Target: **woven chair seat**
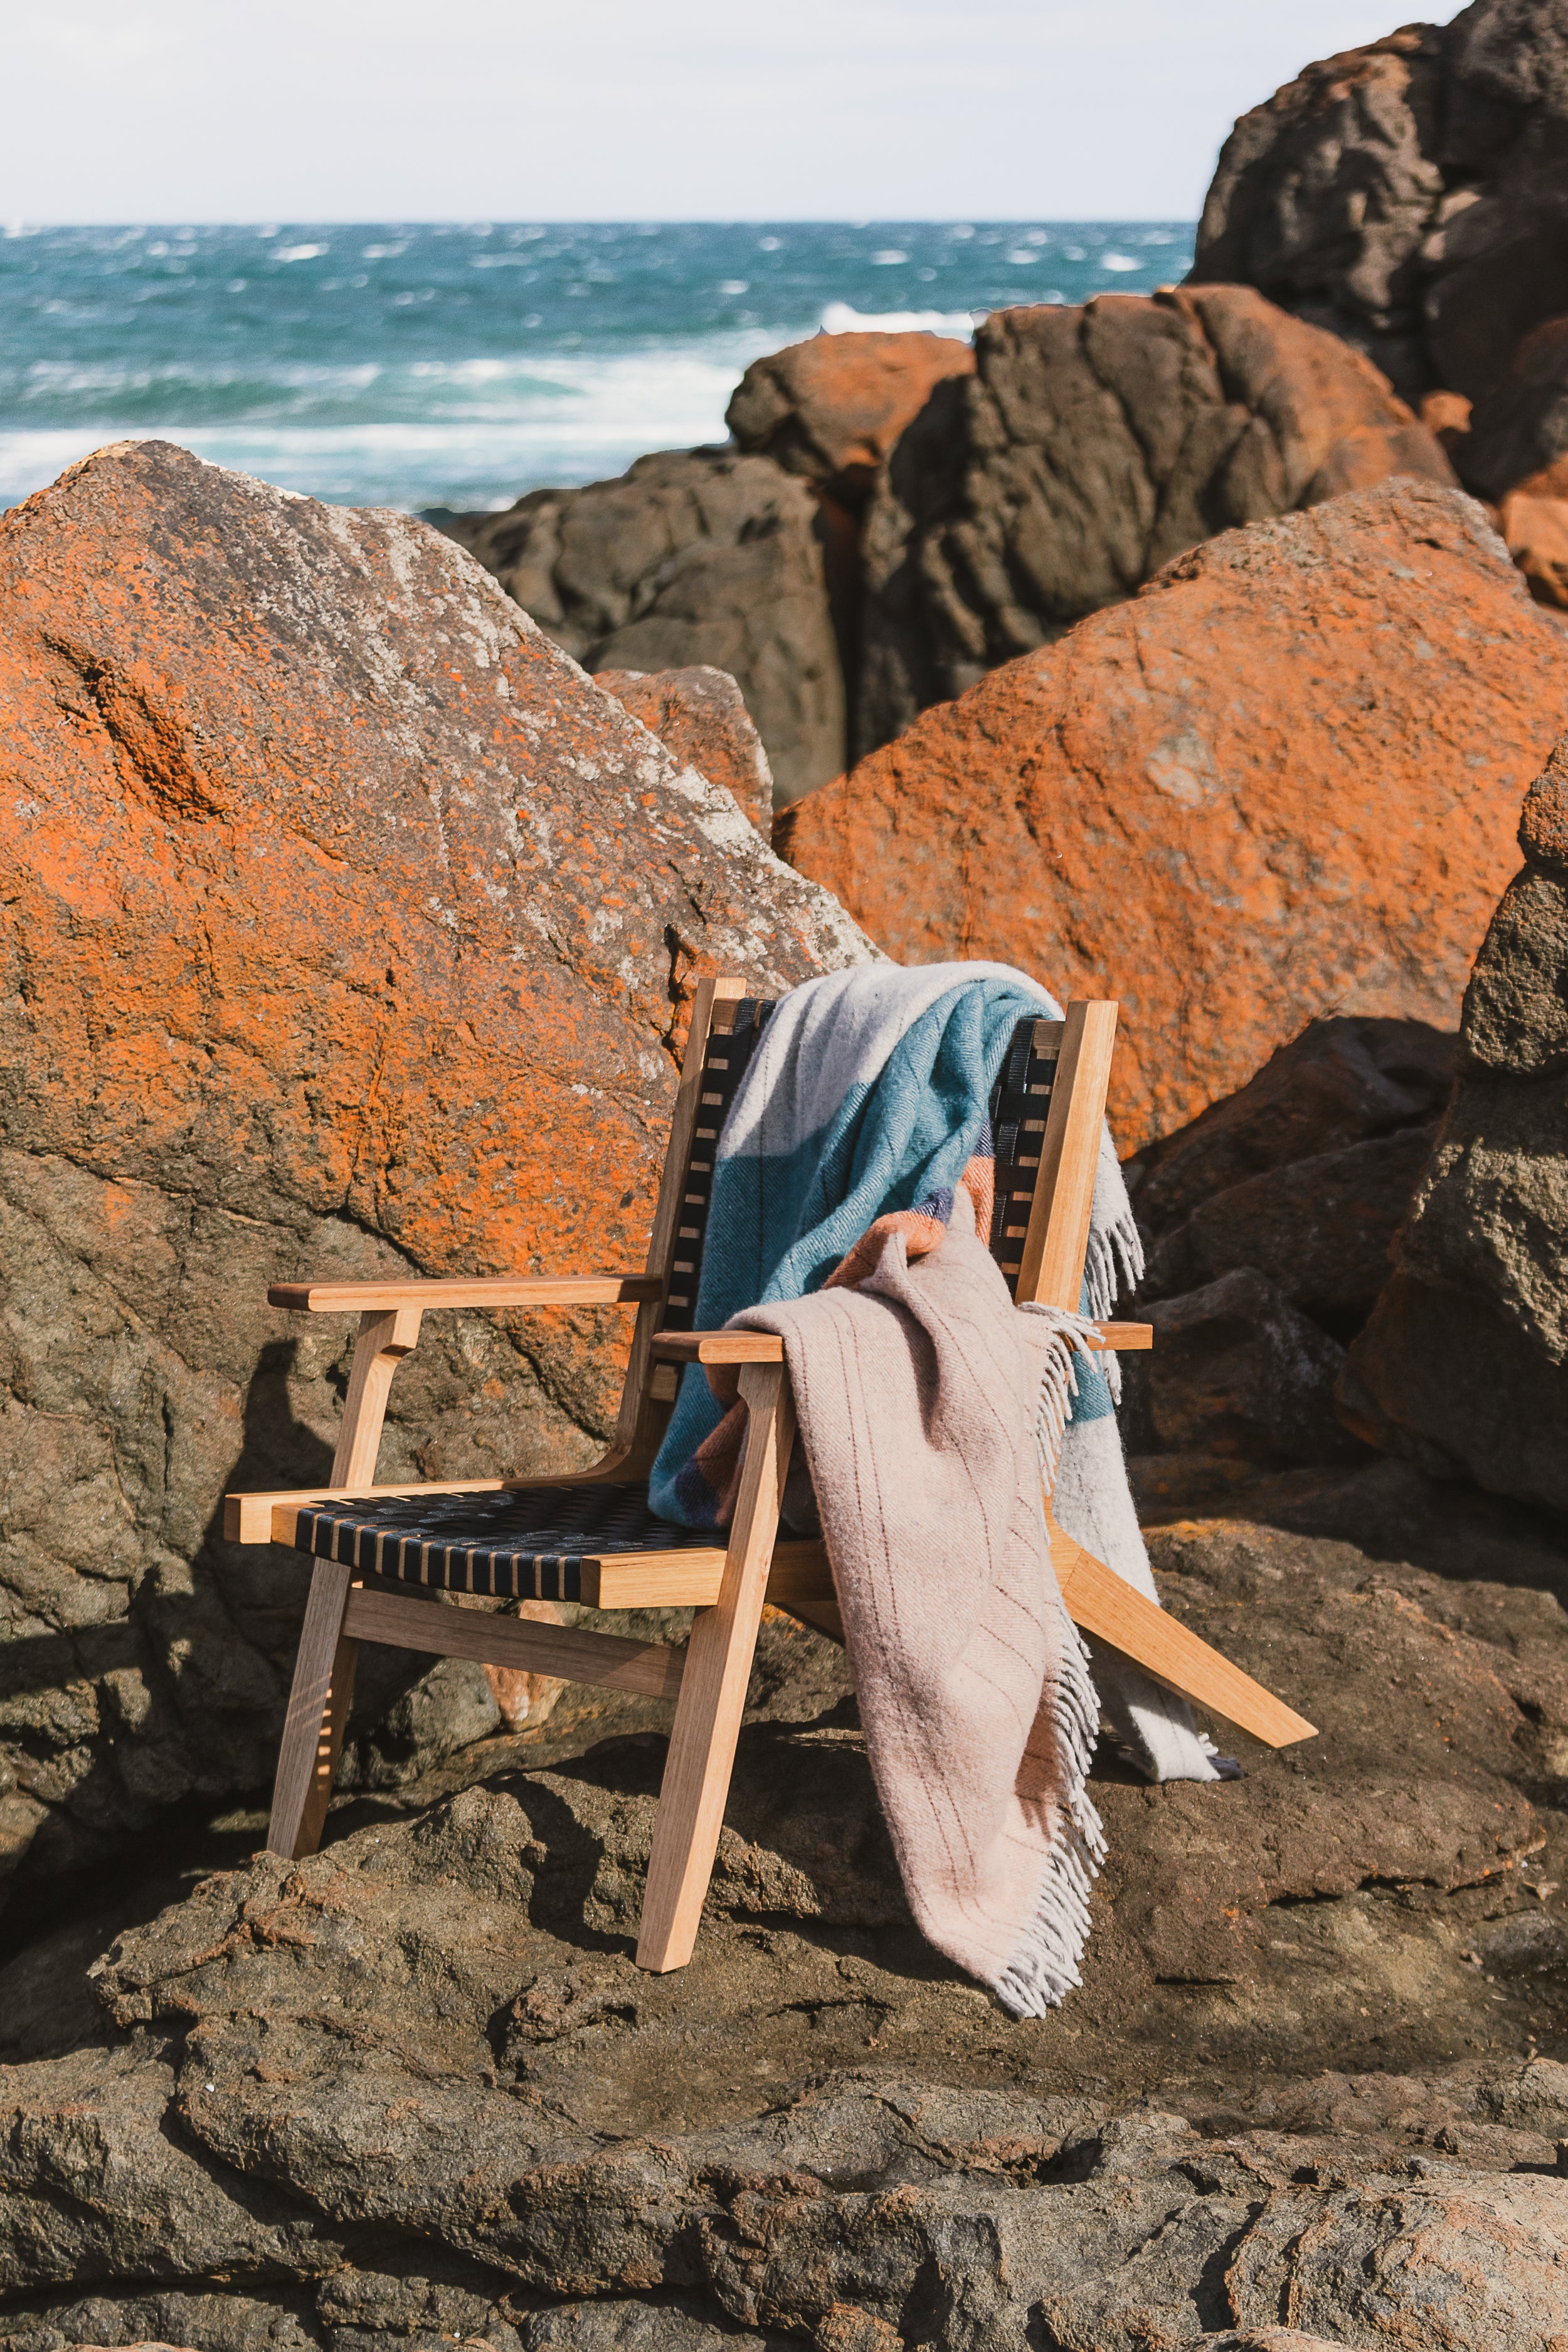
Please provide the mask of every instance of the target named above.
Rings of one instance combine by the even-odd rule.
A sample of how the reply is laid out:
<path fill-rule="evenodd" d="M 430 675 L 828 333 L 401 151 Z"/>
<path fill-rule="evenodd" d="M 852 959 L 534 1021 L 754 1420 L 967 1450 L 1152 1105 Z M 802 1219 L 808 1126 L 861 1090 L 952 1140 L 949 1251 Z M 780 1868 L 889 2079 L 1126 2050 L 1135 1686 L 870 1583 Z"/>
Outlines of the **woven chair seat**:
<path fill-rule="evenodd" d="M 649 1508 L 647 1481 L 594 1483 L 574 1487 L 538 1486 L 473 1494 L 424 1494 L 370 1502 L 363 1498 L 299 1511 L 294 1548 L 373 1574 L 417 1585 L 494 1597 L 580 1601 L 584 1563 L 609 1556 L 724 1547 L 725 1537 L 666 1523 Z"/>

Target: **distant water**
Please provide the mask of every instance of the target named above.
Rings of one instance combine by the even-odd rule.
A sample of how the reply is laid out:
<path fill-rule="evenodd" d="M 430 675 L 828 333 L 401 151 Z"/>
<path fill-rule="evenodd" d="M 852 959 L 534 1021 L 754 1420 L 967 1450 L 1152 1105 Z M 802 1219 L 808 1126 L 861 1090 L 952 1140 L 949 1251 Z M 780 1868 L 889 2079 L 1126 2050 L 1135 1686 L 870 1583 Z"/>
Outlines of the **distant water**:
<path fill-rule="evenodd" d="M 613 476 L 645 451 L 723 439 L 728 395 L 752 358 L 821 330 L 920 325 L 965 336 L 986 310 L 1029 301 L 1076 302 L 1097 291 L 1143 292 L 1184 276 L 1192 259 L 1190 223 L 1020 224 L 365 225 L 12 229 L 0 237 L 0 506 L 16 502 L 94 447 L 122 438 L 164 436 L 212 461 L 342 505 L 502 507 L 526 488 Z"/>

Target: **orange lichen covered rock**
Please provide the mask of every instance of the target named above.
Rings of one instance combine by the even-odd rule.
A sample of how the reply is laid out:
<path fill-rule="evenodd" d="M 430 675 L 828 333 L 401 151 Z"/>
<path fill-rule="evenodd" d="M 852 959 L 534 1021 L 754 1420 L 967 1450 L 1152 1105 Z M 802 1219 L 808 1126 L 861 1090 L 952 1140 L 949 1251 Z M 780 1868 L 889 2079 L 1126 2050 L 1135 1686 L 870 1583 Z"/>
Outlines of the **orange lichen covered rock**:
<path fill-rule="evenodd" d="M 747 710 L 740 686 L 731 675 L 708 665 L 661 671 L 608 670 L 595 673 L 595 683 L 612 696 L 664 743 L 679 762 L 695 767 L 709 782 L 730 790 L 749 820 L 767 837 L 773 820 L 773 785 L 766 751 Z"/>
<path fill-rule="evenodd" d="M 784 815 L 774 837 L 801 871 L 828 886 L 900 961 L 994 956 L 1034 971 L 1060 995 L 1114 994 L 1124 1008 L 1112 1094 L 1112 1121 L 1123 1152 L 1173 1130 L 1237 1087 L 1314 1015 L 1332 1012 L 1419 1019 L 1449 1028 L 1499 891 L 1515 868 L 1519 803 L 1559 729 L 1568 695 L 1568 639 L 1537 609 L 1473 503 L 1436 485 L 1395 481 L 1214 540 L 1172 563 L 1137 600 L 1086 619 L 1057 644 L 1008 664 Z"/>
<path fill-rule="evenodd" d="M 725 418 L 737 446 L 747 452 L 764 455 L 852 505 L 865 495 L 904 429 L 921 409 L 938 383 L 974 372 L 974 353 L 968 342 L 918 331 L 821 334 L 752 362 L 731 399 Z"/>
<path fill-rule="evenodd" d="M 103 451 L 0 520 L 0 951 L 7 1016 L 0 1082 L 0 1248 L 7 1286 L 0 1441 L 8 1538 L 0 1634 L 31 1645 L 0 1732 L 0 1864 L 78 1862 L 167 1800 L 264 1783 L 270 1772 L 302 1581 L 288 1558 L 226 1548 L 215 1534 L 225 1488 L 294 1486 L 323 1476 L 341 1399 L 348 1321 L 269 1311 L 264 1286 L 284 1276 L 639 1268 L 677 1078 L 672 1049 L 697 969 L 732 969 L 773 990 L 868 951 L 835 901 L 777 863 L 734 805 L 589 683 L 459 547 L 404 515 L 342 511 L 282 494 L 152 442 Z M 597 1452 L 629 1327 L 617 1309 L 578 1318 L 433 1317 L 394 1391 L 383 1477 L 462 1476 L 579 1464 Z M 495 1703 L 477 1669 L 458 1713 L 468 1731 L 496 1727 Z M 410 1769 L 430 1753 L 426 1707 L 398 1751 Z"/>
<path fill-rule="evenodd" d="M 1568 498 L 1559 495 L 1535 495 L 1521 490 L 1503 498 L 1499 525 L 1511 555 L 1539 603 L 1562 609 L 1568 608 Z"/>

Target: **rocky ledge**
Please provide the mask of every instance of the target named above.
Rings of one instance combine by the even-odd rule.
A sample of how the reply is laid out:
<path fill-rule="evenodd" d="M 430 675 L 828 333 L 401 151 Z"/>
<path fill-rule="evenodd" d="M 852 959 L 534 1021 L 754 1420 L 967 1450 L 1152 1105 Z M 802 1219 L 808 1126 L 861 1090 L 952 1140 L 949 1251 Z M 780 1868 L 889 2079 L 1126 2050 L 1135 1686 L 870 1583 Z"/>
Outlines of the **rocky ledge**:
<path fill-rule="evenodd" d="M 1455 1540 L 1455 1512 L 1418 1471 L 1384 1466 L 1258 1480 L 1251 1519 L 1171 1519 L 1153 1545 L 1167 1604 L 1312 1714 L 1321 1738 L 1276 1756 L 1250 1748 L 1239 1783 L 1144 1789 L 1103 1764 L 1097 1791 L 1111 1838 L 1084 1988 L 1048 2019 L 1016 2023 L 923 1947 L 907 1915 L 837 1652 L 782 1619 L 768 1626 L 708 1915 L 690 1968 L 659 1979 L 630 1959 L 664 1741 L 657 1706 L 573 1693 L 540 1729 L 472 1748 L 418 1788 L 341 1801 L 325 1850 L 299 1866 L 257 1853 L 118 1936 L 106 1909 L 62 1922 L 0 1978 L 10 2069 L 0 2076 L 0 2345 L 22 2352 L 157 2338 L 210 2352 L 272 2346 L 386 2352 L 452 2343 L 688 2352 L 783 2338 L 835 2352 L 1032 2345 L 1075 2352 L 1268 2343 L 1280 2323 L 1342 2346 L 1440 2342 L 1453 2352 L 1542 2352 L 1560 2342 L 1568 2263 L 1568 2080 L 1562 1880 L 1568 1878 L 1568 1654 L 1557 1544 L 1500 1504 Z M 1350 1520 L 1386 1531 L 1363 1547 L 1302 1529 Z"/>

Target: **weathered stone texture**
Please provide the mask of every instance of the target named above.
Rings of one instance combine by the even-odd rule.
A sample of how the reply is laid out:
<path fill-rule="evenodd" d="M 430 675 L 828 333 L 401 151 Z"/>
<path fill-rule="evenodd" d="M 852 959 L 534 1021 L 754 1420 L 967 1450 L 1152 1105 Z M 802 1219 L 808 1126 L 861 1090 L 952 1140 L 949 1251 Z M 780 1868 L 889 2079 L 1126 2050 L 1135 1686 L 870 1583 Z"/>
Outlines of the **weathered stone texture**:
<path fill-rule="evenodd" d="M 1397 1255 L 1396 1271 L 1352 1357 L 1344 1393 L 1349 1420 L 1372 1439 L 1442 1471 L 1462 1471 L 1486 1487 L 1563 1511 L 1568 1505 L 1568 753 L 1561 743 L 1525 800 L 1519 835 L 1526 863 L 1499 904 L 1466 998 L 1455 1098 Z"/>
<path fill-rule="evenodd" d="M 609 670 L 597 673 L 594 683 L 611 695 L 665 744 L 678 761 L 695 767 L 705 779 L 730 791 L 748 818 L 767 839 L 772 828 L 773 783 L 765 751 L 734 678 L 709 666 L 656 672 Z"/>
<path fill-rule="evenodd" d="M 1152 2342 L 1298 2352 L 1278 2320 L 1397 2345 L 1440 2305 L 1450 2352 L 1544 2352 L 1568 2255 L 1568 2188 L 1554 2168 L 1568 2121 L 1568 2069 L 1511 2053 L 1527 2012 L 1544 2031 L 1563 1946 L 1560 1812 L 1529 1801 L 1568 1722 L 1563 1612 L 1547 1594 L 1376 1564 L 1347 1545 L 1188 1521 L 1154 1543 L 1167 1604 L 1311 1710 L 1322 1738 L 1218 1788 L 1097 1786 L 1112 1839 L 1083 1990 L 1051 2018 L 1016 2022 L 921 1947 L 907 1916 L 851 1709 L 816 1707 L 813 1636 L 796 1634 L 805 1674 L 745 1730 L 712 1898 L 691 1966 L 666 1979 L 638 1973 L 629 1955 L 663 1748 L 642 1733 L 351 1827 L 301 1865 L 261 1854 L 121 1937 L 90 1975 L 100 2006 L 98 2046 L 0 2072 L 0 2344 L 25 2352 L 160 2336 L 208 2352 L 390 2352 L 477 2336 L 500 2352 L 717 2352 L 725 2341 L 1004 2352 L 1033 2338 L 1085 2352 L 1147 2352 Z"/>
<path fill-rule="evenodd" d="M 1000 310 L 976 331 L 976 373 L 939 385 L 883 468 L 864 527 L 864 607 L 853 735 L 859 754 L 898 736 L 922 708 L 954 697 L 998 665 L 1049 642 L 1085 614 L 1129 597 L 1167 562 L 1228 528 L 1267 519 L 1402 473 L 1451 485 L 1456 478 L 1443 449 L 1359 353 L 1238 286 Z"/>
<path fill-rule="evenodd" d="M 799 869 L 826 883 L 900 961 L 991 955 L 1034 971 L 1060 995 L 1116 995 L 1122 1007 L 1110 1115 L 1123 1153 L 1172 1132 L 1238 1087 L 1314 1015 L 1334 1012 L 1451 1025 L 1497 896 L 1516 866 L 1517 808 L 1568 707 L 1568 640 L 1531 600 L 1477 506 L 1438 485 L 1393 482 L 1214 540 L 1170 565 L 1135 601 L 1083 621 L 1058 644 L 1010 663 L 784 816 L 775 837 Z"/>
<path fill-rule="evenodd" d="M 1131 1376 L 1127 1441 L 1156 1454 L 1230 1456 L 1280 1465 L 1301 1465 L 1356 1458 L 1360 1449 L 1339 1423 L 1334 1409 L 1334 1387 L 1344 1360 L 1343 1349 L 1314 1320 L 1296 1308 L 1283 1288 L 1245 1260 L 1205 1283 L 1143 1302 L 1140 1310 L 1153 1328 L 1152 1351 Z"/>
<path fill-rule="evenodd" d="M 750 454 L 767 456 L 853 510 L 862 504 L 900 437 L 941 382 L 973 373 L 976 357 L 970 343 L 918 331 L 821 334 L 752 362 L 729 403 L 725 420 L 738 446 Z"/>
<path fill-rule="evenodd" d="M 451 542 L 398 515 L 350 513 L 288 497 L 153 443 L 101 452 L 0 522 L 0 779 L 5 917 L 0 928 L 0 1847 L 6 1869 L 82 1864 L 175 1799 L 258 1786 L 269 1777 L 304 1579 L 301 1562 L 221 1543 L 216 1515 L 226 1487 L 296 1486 L 324 1475 L 346 1374 L 347 1324 L 268 1310 L 265 1285 L 282 1276 L 593 1269 L 640 1265 L 676 1078 L 672 1050 L 696 968 L 732 967 L 773 989 L 868 951 L 834 902 L 778 864 L 734 806 L 592 687 Z M 395 1390 L 383 1475 L 437 1478 L 588 1460 L 616 1393 L 625 1318 L 435 1319 Z M 357 1761 L 373 1780 L 498 1723 L 484 1676 L 458 1668 L 407 1702 Z M 417 1669 L 384 1652 L 363 1695 L 373 1719 Z"/>
<path fill-rule="evenodd" d="M 1561 0 L 1478 0 L 1447 25 L 1415 24 L 1312 65 L 1238 121 L 1223 149 L 1200 225 L 1193 281 L 1247 281 L 1280 304 L 1359 343 L 1412 400 L 1435 384 L 1474 397 L 1495 382 L 1525 333 L 1568 308 L 1568 13 Z"/>
<path fill-rule="evenodd" d="M 1548 320 L 1524 339 L 1508 368 L 1471 409 L 1466 430 L 1454 445 L 1468 485 L 1479 494 L 1500 502 L 1512 491 L 1553 498 L 1568 490 L 1568 318 Z"/>
<path fill-rule="evenodd" d="M 652 454 L 637 461 L 624 477 L 574 489 L 533 491 L 500 514 L 449 517 L 443 526 L 464 541 L 552 640 L 590 670 L 662 670 L 710 666 L 734 677 L 765 747 L 781 801 L 788 801 L 838 772 L 846 756 L 843 677 L 828 606 L 816 504 L 806 484 L 769 459 L 718 448 Z"/>

